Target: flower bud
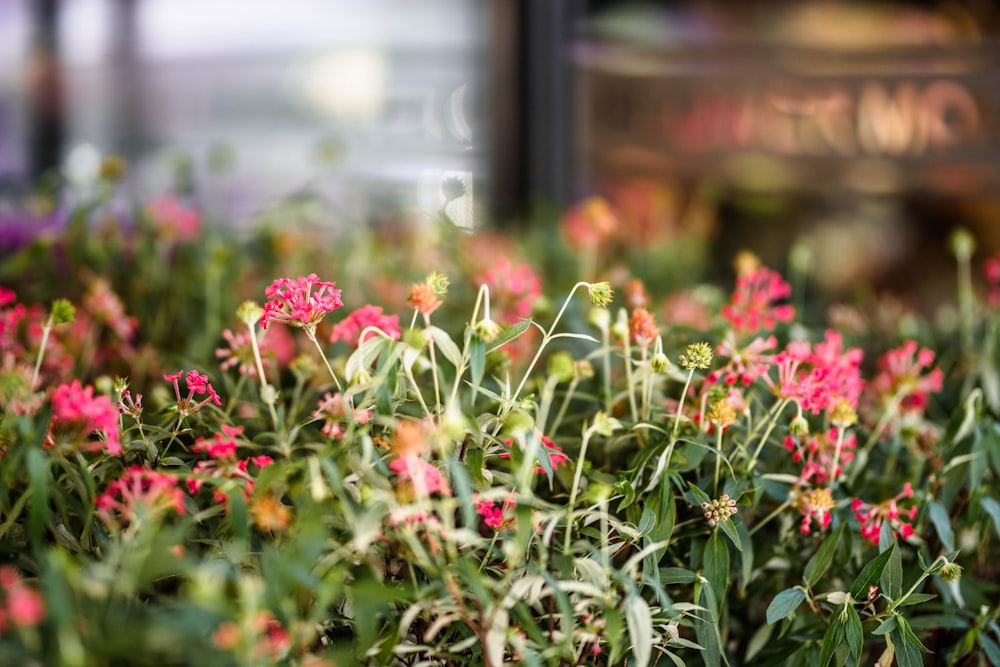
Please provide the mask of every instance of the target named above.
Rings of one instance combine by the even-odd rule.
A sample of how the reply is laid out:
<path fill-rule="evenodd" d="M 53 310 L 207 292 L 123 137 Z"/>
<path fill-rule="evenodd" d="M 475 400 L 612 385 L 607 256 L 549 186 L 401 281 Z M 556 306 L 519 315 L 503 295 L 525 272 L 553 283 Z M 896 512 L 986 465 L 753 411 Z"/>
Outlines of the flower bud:
<path fill-rule="evenodd" d="M 613 291 L 609 283 L 605 281 L 603 282 L 588 284 L 588 290 L 591 301 L 594 306 L 601 307 L 605 307 L 613 301 Z"/>
<path fill-rule="evenodd" d="M 607 415 L 605 412 L 601 411 L 595 414 L 593 424 L 594 431 L 606 437 L 611 436 L 614 431 L 622 428 L 621 423 L 616 419 Z"/>
<path fill-rule="evenodd" d="M 942 567 L 938 574 L 945 582 L 952 583 L 958 580 L 961 576 L 963 568 L 955 563 L 948 563 Z"/>
<path fill-rule="evenodd" d="M 551 355 L 548 362 L 548 374 L 561 383 L 570 381 L 573 377 L 574 371 L 574 365 L 572 356 L 567 351 L 558 351 Z"/>
<path fill-rule="evenodd" d="M 671 364 L 668 358 L 664 353 L 660 352 L 661 353 L 654 354 L 650 362 L 652 370 L 657 373 L 665 373 L 670 368 Z"/>
<path fill-rule="evenodd" d="M 807 436 L 810 431 L 809 423 L 802 415 L 798 415 L 793 419 L 789 425 L 789 433 L 794 436 L 799 437 Z"/>
<path fill-rule="evenodd" d="M 687 345 L 685 352 L 679 356 L 680 365 L 687 370 L 701 369 L 703 370 L 708 369 L 711 365 L 713 354 L 712 348 L 710 344 L 706 342 L 698 342 Z"/>
<path fill-rule="evenodd" d="M 75 309 L 71 302 L 65 299 L 58 299 L 53 302 L 50 313 L 51 323 L 55 325 L 74 322 L 75 317 Z"/>
<path fill-rule="evenodd" d="M 237 318 L 242 322 L 248 326 L 253 326 L 260 320 L 263 315 L 263 309 L 255 302 L 251 300 L 246 300 L 238 308 L 236 312 Z"/>
<path fill-rule="evenodd" d="M 491 319 L 483 319 L 476 324 L 474 330 L 476 336 L 484 343 L 488 344 L 495 340 L 500 334 L 502 330 L 501 326 Z"/>
<path fill-rule="evenodd" d="M 607 331 L 611 323 L 611 316 L 609 312 L 606 308 L 599 308 L 595 307 L 590 310 L 588 317 L 588 322 L 593 326 L 602 332 Z"/>
<path fill-rule="evenodd" d="M 591 362 L 585 359 L 574 361 L 574 378 L 580 380 L 584 380 L 593 378 L 595 373 Z"/>

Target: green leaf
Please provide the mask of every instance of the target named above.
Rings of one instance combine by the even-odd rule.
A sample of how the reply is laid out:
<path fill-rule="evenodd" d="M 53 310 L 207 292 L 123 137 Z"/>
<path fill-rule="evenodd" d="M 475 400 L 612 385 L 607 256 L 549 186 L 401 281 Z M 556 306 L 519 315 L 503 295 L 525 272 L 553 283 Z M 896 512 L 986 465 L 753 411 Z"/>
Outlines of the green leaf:
<path fill-rule="evenodd" d="M 743 547 L 741 550 L 741 571 L 740 588 L 741 594 L 744 593 L 746 588 L 749 584 L 753 573 L 754 555 L 753 542 L 746 524 L 740 522 L 737 526 L 737 530 L 740 536 Z"/>
<path fill-rule="evenodd" d="M 734 545 L 738 551 L 742 551 L 743 549 L 740 536 L 733 521 L 728 519 L 717 524 L 718 526 L 726 536 Z"/>
<path fill-rule="evenodd" d="M 349 380 L 355 376 L 359 371 L 369 369 L 374 361 L 393 341 L 390 339 L 380 335 L 375 335 L 362 342 L 357 348 L 348 358 L 345 365 L 345 377 Z"/>
<path fill-rule="evenodd" d="M 952 551 L 955 549 L 954 544 L 954 534 L 947 511 L 939 502 L 933 500 L 928 503 L 929 509 L 929 515 L 942 544 L 947 551 Z"/>
<path fill-rule="evenodd" d="M 472 383 L 474 391 L 477 390 L 481 383 L 484 375 L 486 363 L 486 347 L 482 340 L 476 336 L 472 336 L 469 342 L 469 363 Z"/>
<path fill-rule="evenodd" d="M 721 644 L 717 624 L 712 620 L 706 617 L 706 612 L 702 611 L 695 614 L 698 620 L 695 625 L 696 641 L 704 649 L 700 654 L 706 667 L 719 667 L 721 663 Z M 715 609 L 717 604 L 710 586 L 702 586 L 698 598 L 698 604 L 707 609 Z"/>
<path fill-rule="evenodd" d="M 784 618 L 790 618 L 799 605 L 806 599 L 806 592 L 798 587 L 786 589 L 780 592 L 773 598 L 766 611 L 767 624 L 772 624 Z"/>
<path fill-rule="evenodd" d="M 829 568 L 832 563 L 846 525 L 847 524 L 843 523 L 825 539 L 819 548 L 806 565 L 804 573 L 805 578 L 810 587 L 815 587 Z"/>
<path fill-rule="evenodd" d="M 643 535 L 647 534 L 655 527 L 656 521 L 656 517 L 655 512 L 648 506 L 643 508 L 641 517 L 637 527 L 638 532 Z"/>
<path fill-rule="evenodd" d="M 845 634 L 852 657 L 853 656 L 857 662 L 860 658 L 863 647 L 864 637 L 864 633 L 860 618 L 857 611 L 852 604 L 845 602 L 846 608 Z"/>
<path fill-rule="evenodd" d="M 703 556 L 703 570 L 705 578 L 709 581 L 716 600 L 720 605 L 724 599 L 729 577 L 729 553 L 727 545 L 716 530 L 706 544 Z M 716 607 L 716 617 L 720 608 Z"/>
<path fill-rule="evenodd" d="M 919 649 L 908 641 L 900 625 L 889 634 L 895 649 L 895 656 L 898 667 L 923 667 L 923 661 Z M 902 621 L 901 616 L 898 620 Z"/>
<path fill-rule="evenodd" d="M 881 552 L 877 556 L 867 563 L 853 583 L 851 587 L 851 595 L 856 599 L 862 600 L 867 599 L 869 587 L 878 581 L 896 546 L 894 544 L 892 548 Z"/>
<path fill-rule="evenodd" d="M 44 533 L 46 521 L 49 513 L 50 474 L 48 462 L 44 453 L 38 448 L 31 446 L 26 450 L 30 499 L 28 521 L 28 534 L 33 544 L 40 545 Z"/>
<path fill-rule="evenodd" d="M 466 527 L 473 528 L 477 525 L 475 505 L 472 499 L 472 486 L 470 476 L 464 464 L 455 458 L 449 458 L 449 475 L 452 486 L 459 501 L 463 522 Z"/>
<path fill-rule="evenodd" d="M 462 354 L 458 347 L 447 333 L 443 330 L 435 326 L 430 326 L 425 329 L 425 333 L 429 333 L 437 348 L 456 369 L 461 367 L 462 363 Z"/>
<path fill-rule="evenodd" d="M 920 652 L 930 654 L 932 652 L 924 646 L 920 640 L 913 631 L 909 624 L 904 617 L 900 615 L 898 618 L 898 624 L 908 643 L 917 648 Z"/>
<path fill-rule="evenodd" d="M 529 318 L 514 325 L 503 329 L 499 336 L 491 342 L 487 348 L 487 353 L 492 352 L 496 350 L 520 336 L 530 327 L 532 322 Z"/>
<path fill-rule="evenodd" d="M 934 594 L 912 593 L 904 600 L 898 603 L 898 607 L 918 605 L 938 597 Z"/>
<path fill-rule="evenodd" d="M 634 664 L 640 667 L 645 667 L 651 659 L 653 630 L 651 613 L 647 602 L 637 593 L 633 592 L 627 596 L 625 608 L 626 619 L 634 660 Z"/>
<path fill-rule="evenodd" d="M 1000 504 L 993 497 L 986 496 L 981 499 L 981 506 L 989 515 L 992 521 L 995 532 L 1000 536 Z"/>
<path fill-rule="evenodd" d="M 872 633 L 874 635 L 884 635 L 889 633 L 896 629 L 898 625 L 894 614 L 880 624 Z"/>
<path fill-rule="evenodd" d="M 996 642 L 983 632 L 978 633 L 978 640 L 991 665 L 1000 665 L 1000 646 Z"/>
<path fill-rule="evenodd" d="M 676 520 L 676 502 L 671 485 L 667 482 L 660 485 L 660 494 L 651 503 L 653 510 L 657 512 L 657 523 L 650 535 L 651 539 L 658 542 L 664 542 L 669 540 L 673 532 Z"/>
<path fill-rule="evenodd" d="M 695 500 L 696 504 L 700 506 L 711 501 L 711 498 L 700 488 L 689 482 L 688 485 L 690 492 Z"/>
<path fill-rule="evenodd" d="M 659 580 L 664 585 L 693 583 L 696 578 L 695 572 L 687 569 L 675 567 L 664 567 L 659 569 Z"/>
<path fill-rule="evenodd" d="M 890 557 L 880 579 L 880 583 L 883 593 L 893 600 L 899 599 L 903 592 L 903 575 L 900 550 L 894 542 L 890 550 Z"/>
<path fill-rule="evenodd" d="M 818 666 L 825 667 L 830 661 L 839 647 L 845 642 L 845 629 L 844 625 L 835 619 L 830 620 L 823 638 Z"/>

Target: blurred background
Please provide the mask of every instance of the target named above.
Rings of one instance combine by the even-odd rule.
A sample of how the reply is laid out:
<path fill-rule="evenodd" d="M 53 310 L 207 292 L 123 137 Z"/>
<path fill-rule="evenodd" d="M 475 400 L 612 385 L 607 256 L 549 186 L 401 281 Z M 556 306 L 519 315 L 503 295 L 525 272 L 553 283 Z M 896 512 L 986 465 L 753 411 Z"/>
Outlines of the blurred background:
<path fill-rule="evenodd" d="M 1000 247 L 1000 11 L 992 0 L 881 2 L 615 2 L 596 0 L 66 0 L 0 0 L 0 189 L 7 202 L 54 177 L 70 187 L 92 181 L 106 154 L 126 158 L 128 183 L 139 198 L 174 190 L 195 199 L 209 220 L 235 227 L 291 196 L 318 202 L 320 225 L 364 225 L 399 216 L 444 214 L 463 229 L 551 224 L 556 212 L 596 194 L 613 203 L 619 224 L 639 244 L 694 234 L 710 239 L 714 256 L 727 264 L 741 247 L 750 247 L 772 266 L 804 261 L 828 293 L 842 296 L 860 284 L 890 287 L 935 300 L 941 275 L 953 272 L 944 240 L 959 225 L 973 229 L 985 254 Z"/>

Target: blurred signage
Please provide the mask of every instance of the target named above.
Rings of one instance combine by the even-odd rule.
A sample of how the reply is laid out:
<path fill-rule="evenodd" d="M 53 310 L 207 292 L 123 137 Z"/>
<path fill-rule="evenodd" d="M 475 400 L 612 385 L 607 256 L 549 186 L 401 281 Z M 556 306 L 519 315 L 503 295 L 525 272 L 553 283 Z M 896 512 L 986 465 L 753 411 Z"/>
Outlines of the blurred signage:
<path fill-rule="evenodd" d="M 856 160 L 882 160 L 897 184 L 976 189 L 1000 182 L 1000 76 L 990 63 L 1000 62 L 1000 50 L 991 47 L 957 50 L 868 51 L 845 56 L 802 49 L 798 51 L 760 48 L 697 50 L 677 54 L 592 45 L 582 47 L 578 61 L 583 99 L 580 130 L 590 163 L 597 169 L 614 168 L 668 169 L 673 173 L 706 171 L 733 156 L 752 154 L 791 160 L 800 177 L 778 185 L 808 186 L 810 178 L 828 175 Z M 960 184 L 942 174 L 942 164 L 963 168 Z"/>

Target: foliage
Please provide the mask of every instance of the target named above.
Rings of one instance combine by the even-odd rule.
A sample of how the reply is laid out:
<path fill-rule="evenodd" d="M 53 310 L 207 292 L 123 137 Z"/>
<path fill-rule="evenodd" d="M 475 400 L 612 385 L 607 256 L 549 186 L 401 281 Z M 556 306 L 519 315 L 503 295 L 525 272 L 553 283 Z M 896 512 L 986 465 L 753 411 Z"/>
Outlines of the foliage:
<path fill-rule="evenodd" d="M 65 226 L 6 256 L 0 266 L 0 547 L 0 663 L 26 665 L 645 664 L 1000 664 L 996 571 L 1000 508 L 1000 396 L 996 352 L 999 270 L 987 261 L 984 291 L 973 283 L 971 239 L 957 236 L 957 316 L 933 328 L 915 317 L 886 319 L 852 305 L 833 310 L 828 328 L 796 318 L 784 278 L 745 255 L 729 298 L 712 289 L 648 295 L 659 276 L 623 274 L 597 253 L 614 229 L 609 206 L 593 201 L 565 216 L 564 239 L 525 234 L 520 243 L 493 233 L 460 236 L 446 225 L 321 235 L 260 224 L 251 235 L 201 226 L 193 205 L 171 198 L 116 210 L 110 189 L 69 212 Z M 644 266 L 665 249 L 654 245 L 626 250 Z M 533 269 L 530 258 L 559 269 L 548 276 Z M 573 265 L 593 274 L 569 286 Z M 416 257 L 405 248 L 416 237 L 424 248 Z"/>

